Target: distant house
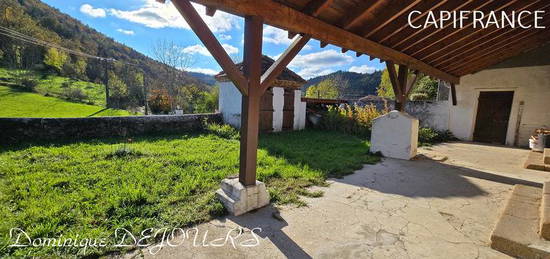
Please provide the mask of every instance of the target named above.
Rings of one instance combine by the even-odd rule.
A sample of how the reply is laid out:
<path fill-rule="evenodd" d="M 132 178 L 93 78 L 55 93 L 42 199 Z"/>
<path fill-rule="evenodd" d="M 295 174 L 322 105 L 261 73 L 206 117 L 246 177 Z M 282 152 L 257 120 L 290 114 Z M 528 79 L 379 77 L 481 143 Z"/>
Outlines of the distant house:
<path fill-rule="evenodd" d="M 301 101 L 301 88 L 307 81 L 289 69 L 285 69 L 276 80 L 273 87 L 269 88 L 262 97 L 261 101 L 260 124 L 260 130 L 263 132 L 277 132 L 285 130 L 300 130 L 305 128 L 306 114 L 306 103 Z M 220 84 L 219 109 L 223 117 L 225 123 L 229 124 L 235 127 L 240 127 L 241 123 L 241 110 L 242 96 L 238 89 L 229 79 L 223 71 L 214 77 Z M 262 62 L 262 73 L 268 70 L 275 60 L 263 55 Z M 236 66 L 242 71 L 243 65 L 240 63 Z"/>

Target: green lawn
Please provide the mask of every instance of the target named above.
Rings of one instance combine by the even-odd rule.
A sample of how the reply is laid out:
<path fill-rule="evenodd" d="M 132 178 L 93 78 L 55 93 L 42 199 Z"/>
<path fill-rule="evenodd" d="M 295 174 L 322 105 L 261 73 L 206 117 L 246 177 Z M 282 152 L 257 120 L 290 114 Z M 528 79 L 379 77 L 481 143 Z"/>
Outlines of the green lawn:
<path fill-rule="evenodd" d="M 54 75 L 43 74 L 36 71 L 26 70 L 20 70 L 0 68 L 0 83 L 16 83 L 16 78 L 21 77 L 32 79 L 37 81 L 36 87 L 34 87 L 34 91 L 42 95 L 56 97 L 64 97 L 67 90 L 79 88 L 85 95 L 87 97 L 83 99 L 82 102 L 95 105 L 104 106 L 105 104 L 105 90 L 103 85 L 90 82 L 80 81 Z"/>
<path fill-rule="evenodd" d="M 0 117 L 77 117 L 100 116 L 127 116 L 132 114 L 126 110 L 106 109 L 104 107 L 71 102 L 57 98 L 43 96 L 39 94 L 21 91 L 14 88 L 4 86 L 0 86 Z"/>
<path fill-rule="evenodd" d="M 27 255 L 101 255 L 115 248 L 94 249 L 64 248 L 39 247 L 7 248 L 9 230 L 14 227 L 24 229 L 32 238 L 51 237 L 108 238 L 108 244 L 114 243 L 113 233 L 116 228 L 125 228 L 136 234 L 147 228 L 182 227 L 205 221 L 226 213 L 220 202 L 215 199 L 214 193 L 223 177 L 238 174 L 239 140 L 222 138 L 215 134 L 203 133 L 177 135 L 134 138 L 130 143 L 121 139 L 97 140 L 67 143 L 23 145 L 0 148 L 0 251 L 0 255 L 22 256 Z M 368 154 L 369 142 L 341 133 L 307 130 L 300 132 L 292 132 L 260 136 L 258 178 L 266 183 L 272 198 L 272 202 L 283 204 L 306 205 L 299 197 L 304 196 L 318 197 L 323 193 L 307 191 L 306 186 L 323 185 L 328 176 L 342 176 L 362 167 L 362 163 L 375 163 L 379 159 Z"/>

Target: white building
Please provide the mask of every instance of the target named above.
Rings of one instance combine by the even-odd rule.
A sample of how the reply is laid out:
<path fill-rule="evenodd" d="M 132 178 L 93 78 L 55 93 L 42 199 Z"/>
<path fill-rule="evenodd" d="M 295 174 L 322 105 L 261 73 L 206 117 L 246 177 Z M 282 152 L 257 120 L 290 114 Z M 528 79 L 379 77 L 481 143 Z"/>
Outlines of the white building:
<path fill-rule="evenodd" d="M 301 101 L 301 87 L 307 82 L 289 69 L 285 69 L 270 88 L 262 96 L 260 116 L 260 130 L 263 132 L 279 132 L 285 130 L 301 130 L 305 128 L 306 118 L 306 103 Z M 228 78 L 223 71 L 215 77 L 220 84 L 219 105 L 219 110 L 223 117 L 224 122 L 235 127 L 239 128 L 241 123 L 241 110 L 242 96 L 238 89 Z M 266 56 L 263 56 L 262 63 L 262 72 L 264 72 L 273 64 L 274 60 Z M 236 65 L 242 70 L 242 63 Z"/>
<path fill-rule="evenodd" d="M 457 106 L 450 105 L 449 122 L 449 129 L 458 139 L 514 146 L 527 146 L 529 138 L 537 128 L 550 128 L 550 44 L 547 45 L 506 60 L 498 64 L 474 74 L 467 75 L 460 78 L 460 85 L 456 85 Z"/>

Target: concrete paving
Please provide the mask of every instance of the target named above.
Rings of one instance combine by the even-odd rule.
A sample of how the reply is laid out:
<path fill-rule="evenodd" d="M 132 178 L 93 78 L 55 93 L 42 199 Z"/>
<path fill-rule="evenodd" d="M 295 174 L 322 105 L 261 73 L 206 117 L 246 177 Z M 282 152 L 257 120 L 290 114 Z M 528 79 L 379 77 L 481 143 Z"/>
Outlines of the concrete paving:
<path fill-rule="evenodd" d="M 386 159 L 375 165 L 365 165 L 363 169 L 342 179 L 331 179 L 329 187 L 314 187 L 325 191 L 322 198 L 304 198 L 309 205 L 301 208 L 271 206 L 237 217 L 226 217 L 197 226 L 196 231 L 175 238 L 173 247 L 157 245 L 150 248 L 154 255 L 147 249 L 136 251 L 125 256 L 139 258 L 378 258 L 508 258 L 503 254 L 489 248 L 489 238 L 514 184 L 541 187 L 543 182 L 550 180 L 550 173 L 525 169 L 521 166 L 530 151 L 525 150 L 468 143 L 450 143 L 419 149 L 419 157 L 413 161 Z M 239 226 L 247 230 L 240 236 L 230 230 Z M 258 235 L 258 242 L 254 238 L 254 234 Z M 196 239 L 194 233 L 199 233 Z"/>

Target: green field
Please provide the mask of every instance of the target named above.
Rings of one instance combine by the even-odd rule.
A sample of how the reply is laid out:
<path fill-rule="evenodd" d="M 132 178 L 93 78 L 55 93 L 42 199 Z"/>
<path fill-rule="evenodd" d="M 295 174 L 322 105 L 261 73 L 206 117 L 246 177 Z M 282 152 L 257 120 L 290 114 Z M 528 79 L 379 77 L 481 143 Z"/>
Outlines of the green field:
<path fill-rule="evenodd" d="M 21 91 L 15 88 L 0 86 L 0 117 L 77 117 L 100 116 L 127 116 L 132 114 L 126 110 L 105 109 L 104 107 L 71 102 L 57 98 L 43 96 L 39 94 Z"/>
<path fill-rule="evenodd" d="M 113 235 L 115 228 L 125 228 L 136 234 L 147 228 L 182 227 L 205 221 L 226 213 L 220 202 L 215 199 L 214 192 L 226 176 L 238 174 L 239 140 L 222 138 L 219 134 L 205 133 L 134 138 L 131 142 L 121 139 L 113 139 L 51 144 L 29 144 L 22 146 L 0 147 L 0 252 L 0 256 L 70 256 L 99 255 L 122 248 L 89 248 L 85 250 L 73 247 L 36 247 L 10 248 L 9 230 L 14 227 L 22 228 L 32 239 L 50 237 L 107 238 L 109 245 L 115 242 Z M 325 184 L 325 179 L 330 176 L 342 176 L 362 167 L 363 163 L 375 163 L 379 158 L 369 155 L 369 142 L 341 133 L 308 130 L 261 136 L 258 158 L 258 179 L 266 183 L 273 203 L 281 204 L 305 205 L 300 196 L 320 197 L 322 192 L 310 192 L 305 187 Z"/>
<path fill-rule="evenodd" d="M 0 68 L 0 86 L 16 86 L 18 82 L 17 78 L 23 78 L 36 81 L 36 85 L 33 90 L 35 92 L 45 96 L 57 97 L 65 99 L 69 92 L 76 89 L 80 90 L 83 95 L 82 99 L 77 101 L 92 105 L 105 106 L 105 90 L 103 85 L 90 82 L 75 80 L 68 78 L 47 74 L 43 74 L 37 71 Z"/>

